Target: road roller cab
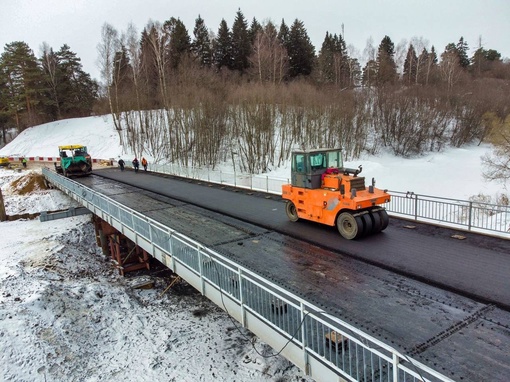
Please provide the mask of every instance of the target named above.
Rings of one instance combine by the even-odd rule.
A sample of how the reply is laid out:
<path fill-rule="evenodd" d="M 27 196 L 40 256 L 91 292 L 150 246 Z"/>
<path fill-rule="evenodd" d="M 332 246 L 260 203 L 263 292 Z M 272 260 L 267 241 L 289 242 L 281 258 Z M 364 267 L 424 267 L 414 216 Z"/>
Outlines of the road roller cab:
<path fill-rule="evenodd" d="M 296 151 L 292 152 L 291 175 L 291 183 L 282 186 L 282 196 L 286 201 L 286 213 L 291 221 L 305 219 L 332 226 L 336 225 L 341 235 L 347 239 L 354 239 L 380 232 L 387 227 L 389 219 L 386 211 L 381 205 L 390 201 L 390 195 L 384 190 L 377 189 L 373 177 L 370 185 L 366 186 L 364 177 L 358 176 L 362 170 L 361 166 L 355 169 L 344 167 L 341 149 L 315 149 L 311 150 Z"/>

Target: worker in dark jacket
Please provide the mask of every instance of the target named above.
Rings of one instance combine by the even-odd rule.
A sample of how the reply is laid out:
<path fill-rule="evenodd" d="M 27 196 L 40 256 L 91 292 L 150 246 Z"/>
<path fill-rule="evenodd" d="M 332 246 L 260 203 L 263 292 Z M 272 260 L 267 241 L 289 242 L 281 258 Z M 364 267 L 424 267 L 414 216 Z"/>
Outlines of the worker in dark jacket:
<path fill-rule="evenodd" d="M 135 172 L 138 172 L 139 166 L 139 162 L 137 158 L 135 157 L 133 161 L 132 162 Z"/>
<path fill-rule="evenodd" d="M 122 172 L 123 170 L 124 172 L 125 161 L 124 163 L 123 159 L 119 159 L 118 164 Z"/>

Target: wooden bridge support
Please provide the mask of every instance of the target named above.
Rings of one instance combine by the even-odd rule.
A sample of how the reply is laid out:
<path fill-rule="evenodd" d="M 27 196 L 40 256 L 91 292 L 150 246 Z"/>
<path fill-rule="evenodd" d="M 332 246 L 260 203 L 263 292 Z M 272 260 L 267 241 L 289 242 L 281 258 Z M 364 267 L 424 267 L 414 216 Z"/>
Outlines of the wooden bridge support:
<path fill-rule="evenodd" d="M 148 253 L 106 222 L 98 217 L 94 215 L 94 224 L 95 228 L 97 245 L 101 247 L 105 255 L 111 257 L 114 261 L 119 272 L 123 276 L 128 272 L 145 268 L 148 270 L 150 269 L 150 258 Z"/>

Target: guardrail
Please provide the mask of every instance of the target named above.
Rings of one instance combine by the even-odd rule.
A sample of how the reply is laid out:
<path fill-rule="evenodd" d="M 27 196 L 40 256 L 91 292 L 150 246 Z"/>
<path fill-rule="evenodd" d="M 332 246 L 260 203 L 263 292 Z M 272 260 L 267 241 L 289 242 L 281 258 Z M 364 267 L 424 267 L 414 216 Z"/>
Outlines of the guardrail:
<path fill-rule="evenodd" d="M 388 212 L 392 215 L 417 221 L 482 233 L 496 235 L 500 237 L 510 239 L 510 206 L 500 205 L 474 201 L 470 201 L 417 194 L 412 192 L 388 191 L 392 196 L 391 202 L 385 206 Z M 281 185 L 290 183 L 290 179 L 286 178 L 271 177 L 266 175 L 255 175 L 216 170 L 195 168 L 176 165 L 161 165 L 151 164 L 149 169 L 155 172 L 206 181 L 231 186 L 281 195 Z"/>
<path fill-rule="evenodd" d="M 42 173 L 51 183 L 103 219 L 176 273 L 252 332 L 317 381 L 386 381 L 391 382 L 444 381 L 453 382 L 450 378 L 415 360 L 349 324 L 241 266 L 182 234 L 87 187 L 44 168 Z"/>

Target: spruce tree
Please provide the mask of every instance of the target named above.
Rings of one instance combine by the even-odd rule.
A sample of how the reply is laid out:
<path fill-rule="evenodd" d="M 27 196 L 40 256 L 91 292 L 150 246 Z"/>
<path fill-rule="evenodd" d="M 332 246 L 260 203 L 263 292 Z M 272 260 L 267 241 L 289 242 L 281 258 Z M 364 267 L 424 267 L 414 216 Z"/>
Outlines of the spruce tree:
<path fill-rule="evenodd" d="M 167 52 L 169 65 L 173 69 L 177 68 L 183 56 L 189 54 L 191 51 L 191 39 L 185 26 L 179 18 L 176 19 L 173 17 L 164 23 L 163 27 L 168 35 L 169 39 L 168 51 Z"/>
<path fill-rule="evenodd" d="M 366 64 L 363 69 L 362 76 L 362 84 L 364 87 L 371 88 L 375 86 L 377 82 L 377 62 L 374 60 L 369 60 Z"/>
<path fill-rule="evenodd" d="M 251 44 L 253 45 L 253 43 L 258 33 L 263 30 L 263 29 L 262 25 L 258 22 L 256 18 L 254 17 L 252 20 L 248 33 L 249 39 Z"/>
<path fill-rule="evenodd" d="M 289 42 L 289 37 L 290 31 L 283 18 L 282 21 L 280 25 L 278 36 L 278 38 L 280 42 L 285 48 L 288 46 Z"/>
<path fill-rule="evenodd" d="M 131 98 L 133 87 L 133 70 L 128 57 L 126 47 L 121 43 L 121 50 L 115 53 L 113 64 L 113 70 L 112 89 L 111 94 L 113 94 L 115 107 L 115 112 L 126 111 L 130 104 L 124 105 L 122 101 L 126 98 Z"/>
<path fill-rule="evenodd" d="M 231 69 L 233 60 L 232 61 L 231 42 L 231 34 L 226 21 L 222 18 L 218 31 L 217 36 L 214 42 L 213 51 L 213 56 L 214 64 L 218 70 L 223 67 Z"/>
<path fill-rule="evenodd" d="M 334 56 L 334 46 L 332 36 L 327 31 L 318 56 L 318 77 L 320 82 L 328 84 L 334 82 Z"/>
<path fill-rule="evenodd" d="M 141 76 L 141 85 L 142 93 L 147 101 L 147 107 L 157 108 L 161 106 L 161 101 L 158 96 L 160 94 L 158 70 L 154 50 L 151 46 L 151 41 L 157 41 L 158 37 L 157 36 L 158 33 L 154 25 L 151 25 L 148 31 L 146 27 L 142 32 L 140 42 L 141 49 L 140 50 Z"/>
<path fill-rule="evenodd" d="M 193 41 L 191 45 L 191 50 L 195 58 L 197 59 L 201 66 L 210 67 L 212 62 L 212 52 L 211 43 L 208 31 L 206 27 L 203 19 L 199 16 L 195 21 L 195 25 L 193 33 L 194 37 Z"/>
<path fill-rule="evenodd" d="M 418 58 L 415 51 L 413 44 L 410 44 L 407 53 L 406 58 L 404 63 L 403 74 L 403 82 L 408 85 L 414 84 L 416 82 L 416 78 L 418 67 Z"/>
<path fill-rule="evenodd" d="M 232 68 L 242 73 L 248 68 L 249 64 L 248 60 L 251 50 L 251 43 L 248 31 L 248 26 L 243 14 L 242 14 L 241 10 L 238 10 L 232 29 L 231 40 Z"/>
<path fill-rule="evenodd" d="M 349 88 L 354 88 L 361 85 L 362 77 L 362 71 L 361 66 L 358 60 L 359 59 L 348 57 L 347 62 L 347 64 L 349 68 L 349 82 L 348 84 Z"/>
<path fill-rule="evenodd" d="M 377 56 L 377 85 L 383 85 L 389 83 L 393 83 L 396 81 L 397 77 L 396 65 L 394 59 L 394 44 L 388 36 L 385 36 L 382 40 L 379 46 Z"/>
<path fill-rule="evenodd" d="M 333 83 L 343 88 L 350 86 L 351 78 L 349 64 L 349 60 L 345 43 L 341 35 L 331 35 L 327 32 L 319 54 L 317 67 L 319 71 L 318 76 L 320 81 L 324 83 Z"/>
<path fill-rule="evenodd" d="M 459 64 L 462 68 L 466 68 L 470 65 L 470 61 L 468 57 L 468 45 L 465 41 L 463 37 L 462 36 L 456 46 L 456 50 L 459 60 Z"/>
<path fill-rule="evenodd" d="M 302 21 L 296 19 L 291 28 L 289 34 L 288 41 L 286 46 L 289 58 L 289 75 L 292 77 L 296 77 L 302 75 L 307 76 L 311 74 L 315 58 L 315 49 L 311 42 L 306 30 Z"/>
<path fill-rule="evenodd" d="M 342 36 L 334 34 L 333 38 L 334 46 L 334 57 L 335 69 L 336 77 L 338 78 L 337 83 L 343 88 L 348 87 L 350 83 L 350 69 L 348 64 L 349 58 L 347 52 L 347 48 L 344 40 Z"/>
<path fill-rule="evenodd" d="M 46 112 L 50 115 L 52 120 L 58 120 L 62 119 L 62 114 L 60 108 L 60 99 L 59 88 L 61 76 L 59 72 L 58 64 L 59 64 L 57 56 L 51 47 L 47 44 L 43 43 L 43 52 L 41 59 L 40 59 L 44 76 L 46 87 L 45 91 L 46 95 Z"/>

